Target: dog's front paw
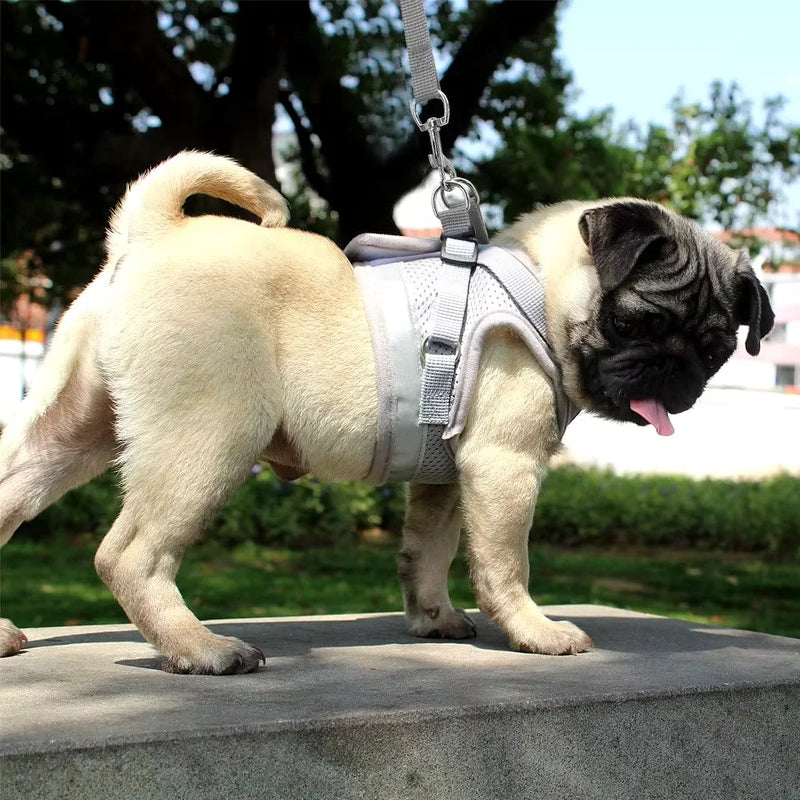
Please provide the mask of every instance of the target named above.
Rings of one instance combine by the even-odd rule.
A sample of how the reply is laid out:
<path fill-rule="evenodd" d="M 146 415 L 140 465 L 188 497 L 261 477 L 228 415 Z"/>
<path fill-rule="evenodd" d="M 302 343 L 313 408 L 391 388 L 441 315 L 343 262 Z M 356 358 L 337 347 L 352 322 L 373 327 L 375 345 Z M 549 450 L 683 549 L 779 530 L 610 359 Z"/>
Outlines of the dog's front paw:
<path fill-rule="evenodd" d="M 198 656 L 170 655 L 165 656 L 162 662 L 162 667 L 166 672 L 184 674 L 223 675 L 248 673 L 257 670 L 260 664 L 265 662 L 265 656 L 261 650 L 233 637 L 219 637 L 223 645 L 217 649 L 205 652 Z"/>
<path fill-rule="evenodd" d="M 593 647 L 593 642 L 589 636 L 571 622 L 546 620 L 546 624 L 538 624 L 533 631 L 521 636 L 511 635 L 510 644 L 513 649 L 523 652 L 551 655 L 574 655 L 584 652 Z"/>
<path fill-rule="evenodd" d="M 0 618 L 0 658 L 17 654 L 28 640 L 26 635 L 7 618 Z"/>
<path fill-rule="evenodd" d="M 426 611 L 421 611 L 413 617 L 408 617 L 408 625 L 409 631 L 412 635 L 425 638 L 461 639 L 476 637 L 476 626 L 469 616 L 463 609 L 455 608 L 443 608 L 438 606 Z"/>

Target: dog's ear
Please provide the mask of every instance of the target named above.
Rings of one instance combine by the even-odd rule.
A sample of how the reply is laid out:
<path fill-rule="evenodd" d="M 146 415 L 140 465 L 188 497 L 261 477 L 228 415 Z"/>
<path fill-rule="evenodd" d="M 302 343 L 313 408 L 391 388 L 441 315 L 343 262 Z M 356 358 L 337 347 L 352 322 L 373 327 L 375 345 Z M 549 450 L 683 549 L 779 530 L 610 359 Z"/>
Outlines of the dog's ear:
<path fill-rule="evenodd" d="M 747 251 L 742 250 L 739 254 L 736 264 L 736 270 L 738 278 L 737 293 L 735 300 L 735 319 L 741 325 L 748 325 L 749 329 L 746 341 L 746 349 L 749 354 L 755 356 L 760 353 L 760 340 L 769 333 L 774 323 L 774 313 L 767 293 L 753 271 Z"/>
<path fill-rule="evenodd" d="M 663 245 L 671 238 L 667 227 L 668 217 L 658 206 L 641 203 L 620 202 L 587 210 L 581 216 L 578 225 L 580 234 L 589 251 L 598 273 L 601 289 L 605 292 L 617 288 L 625 279 L 637 264 L 659 255 Z"/>

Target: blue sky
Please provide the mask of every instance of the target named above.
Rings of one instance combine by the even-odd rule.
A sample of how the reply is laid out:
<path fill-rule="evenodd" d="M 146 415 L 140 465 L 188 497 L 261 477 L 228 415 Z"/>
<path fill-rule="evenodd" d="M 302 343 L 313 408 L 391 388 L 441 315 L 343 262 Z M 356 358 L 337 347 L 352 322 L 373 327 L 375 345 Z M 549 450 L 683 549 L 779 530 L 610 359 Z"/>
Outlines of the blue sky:
<path fill-rule="evenodd" d="M 669 121 L 669 101 L 682 89 L 688 101 L 706 99 L 711 81 L 738 82 L 745 96 L 759 105 L 764 98 L 782 93 L 789 101 L 783 117 L 800 125 L 800 0 L 763 0 L 753 3 L 736 0 L 671 0 L 653 3 L 646 0 L 567 0 L 560 11 L 559 36 L 561 58 L 574 74 L 574 82 L 580 93 L 572 108 L 580 112 L 612 105 L 617 123 L 632 119 L 642 124 Z M 788 191 L 789 203 L 771 222 L 795 226 L 800 215 L 800 187 L 796 184 Z"/>

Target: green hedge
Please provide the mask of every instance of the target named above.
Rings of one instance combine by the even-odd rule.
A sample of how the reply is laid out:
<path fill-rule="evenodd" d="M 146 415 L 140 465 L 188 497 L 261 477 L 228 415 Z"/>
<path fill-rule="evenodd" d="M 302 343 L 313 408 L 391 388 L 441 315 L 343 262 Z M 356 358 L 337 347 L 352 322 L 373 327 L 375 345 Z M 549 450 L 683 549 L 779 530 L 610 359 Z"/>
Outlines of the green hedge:
<path fill-rule="evenodd" d="M 533 540 L 560 545 L 621 545 L 683 547 L 706 550 L 731 550 L 800 559 L 800 477 L 780 476 L 755 482 L 651 476 L 621 477 L 610 472 L 569 467 L 552 470 L 543 487 L 534 522 Z M 293 483 L 282 483 L 267 469 L 254 473 L 211 524 L 206 536 L 230 543 L 252 540 L 272 546 L 298 546 L 330 544 L 356 537 L 361 531 L 377 527 L 398 535 L 403 518 L 403 487 L 397 484 L 377 488 L 358 483 L 326 484 L 307 477 Z M 119 495 L 113 476 L 109 474 L 69 494 L 25 527 L 34 535 L 87 532 L 101 536 L 109 527 L 119 508 Z"/>
<path fill-rule="evenodd" d="M 726 550 L 800 557 L 800 478 L 784 475 L 758 481 L 742 481 L 711 479 L 699 480 L 676 476 L 618 476 L 608 471 L 563 468 L 552 471 L 546 480 L 537 509 L 533 532 L 534 538 L 565 545 L 634 545 L 684 547 L 706 550 Z"/>

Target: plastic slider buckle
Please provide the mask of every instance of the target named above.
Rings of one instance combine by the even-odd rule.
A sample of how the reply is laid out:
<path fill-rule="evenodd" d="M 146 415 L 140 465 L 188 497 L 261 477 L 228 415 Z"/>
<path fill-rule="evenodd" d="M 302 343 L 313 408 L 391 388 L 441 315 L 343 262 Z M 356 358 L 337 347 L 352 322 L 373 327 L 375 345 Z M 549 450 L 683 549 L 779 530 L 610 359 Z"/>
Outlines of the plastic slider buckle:
<path fill-rule="evenodd" d="M 443 261 L 450 264 L 458 266 L 473 266 L 477 263 L 478 253 L 478 244 L 474 241 L 467 239 L 462 239 L 451 237 L 444 237 L 442 241 L 441 256 Z"/>

